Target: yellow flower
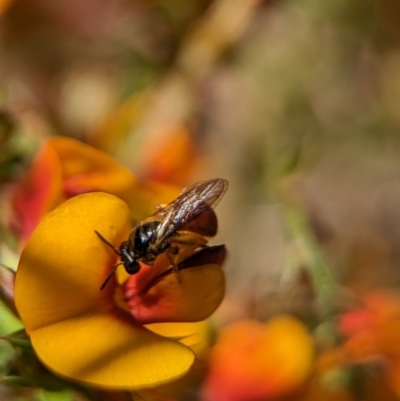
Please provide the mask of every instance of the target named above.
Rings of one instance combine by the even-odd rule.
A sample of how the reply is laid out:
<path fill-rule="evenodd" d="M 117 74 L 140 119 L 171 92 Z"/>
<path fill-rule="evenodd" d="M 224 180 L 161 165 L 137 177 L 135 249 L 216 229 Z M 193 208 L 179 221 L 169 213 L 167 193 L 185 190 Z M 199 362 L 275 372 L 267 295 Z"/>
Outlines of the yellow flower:
<path fill-rule="evenodd" d="M 88 384 L 111 389 L 134 389 L 147 388 L 162 384 L 180 377 L 188 371 L 194 360 L 194 352 L 177 338 L 160 336 L 160 323 L 154 332 L 143 324 L 158 322 L 198 321 L 206 318 L 219 306 L 224 294 L 224 275 L 220 267 L 224 254 L 223 247 L 213 248 L 181 264 L 180 277 L 173 273 L 163 258 L 158 258 L 154 266 L 142 266 L 140 273 L 127 277 L 123 274 L 115 275 L 102 292 L 100 288 L 105 278 L 118 262 L 117 257 L 97 236 L 94 231 L 100 232 L 108 241 L 117 246 L 129 236 L 131 216 L 128 206 L 120 199 L 105 193 L 98 192 L 77 196 L 65 202 L 46 216 L 30 238 L 22 254 L 16 277 L 15 290 L 16 305 L 37 354 L 42 361 L 49 369 L 62 376 Z"/>

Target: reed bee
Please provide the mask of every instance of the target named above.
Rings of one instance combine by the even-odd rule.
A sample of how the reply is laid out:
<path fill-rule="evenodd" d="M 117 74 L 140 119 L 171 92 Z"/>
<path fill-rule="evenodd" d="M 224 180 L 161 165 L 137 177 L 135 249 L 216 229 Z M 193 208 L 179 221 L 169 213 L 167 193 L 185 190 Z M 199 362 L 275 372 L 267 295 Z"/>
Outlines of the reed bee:
<path fill-rule="evenodd" d="M 114 250 L 121 260 L 109 274 L 102 285 L 101 290 L 105 287 L 119 265 L 123 265 L 127 273 L 134 274 L 140 270 L 139 260 L 146 264 L 152 265 L 159 254 L 165 253 L 175 272 L 179 271 L 176 261 L 178 256 L 187 248 L 195 249 L 207 247 L 207 237 L 212 237 L 216 235 L 218 226 L 216 214 L 213 210 L 228 188 L 228 181 L 221 178 L 216 178 L 198 182 L 189 187 L 185 188 L 175 200 L 164 206 L 158 206 L 156 213 L 137 224 L 130 234 L 128 240 L 121 243 L 119 248 L 115 247 L 104 238 L 99 232 L 94 231 L 104 243 Z"/>

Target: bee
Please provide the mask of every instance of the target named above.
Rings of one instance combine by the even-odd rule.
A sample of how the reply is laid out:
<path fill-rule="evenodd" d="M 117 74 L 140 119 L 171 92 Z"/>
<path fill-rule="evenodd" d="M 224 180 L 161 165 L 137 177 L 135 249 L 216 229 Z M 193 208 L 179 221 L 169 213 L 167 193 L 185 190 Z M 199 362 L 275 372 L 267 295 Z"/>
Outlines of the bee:
<path fill-rule="evenodd" d="M 120 257 L 120 261 L 106 278 L 100 289 L 104 288 L 115 272 L 118 265 L 123 265 L 127 273 L 132 275 L 140 271 L 140 262 L 151 265 L 159 255 L 165 253 L 170 263 L 176 272 L 180 272 L 176 261 L 185 259 L 183 255 L 189 250 L 189 256 L 194 253 L 196 249 L 207 247 L 207 237 L 212 237 L 216 235 L 218 226 L 216 214 L 213 209 L 218 203 L 228 189 L 228 181 L 221 178 L 215 178 L 209 180 L 198 182 L 189 187 L 185 188 L 175 200 L 164 206 L 157 206 L 157 211 L 153 215 L 138 223 L 131 232 L 127 241 L 122 242 L 118 248 L 109 243 L 99 232 L 95 231 L 99 238 L 107 245 Z"/>

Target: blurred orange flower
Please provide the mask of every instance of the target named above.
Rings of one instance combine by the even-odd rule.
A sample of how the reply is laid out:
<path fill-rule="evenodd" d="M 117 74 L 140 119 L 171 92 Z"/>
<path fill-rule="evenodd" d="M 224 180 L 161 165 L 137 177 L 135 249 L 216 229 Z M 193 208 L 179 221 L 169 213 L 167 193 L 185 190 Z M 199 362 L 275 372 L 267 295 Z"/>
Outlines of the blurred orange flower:
<path fill-rule="evenodd" d="M 369 294 L 363 298 L 363 304 L 360 308 L 350 311 L 342 316 L 339 323 L 339 329 L 342 335 L 347 338 L 345 348 L 348 357 L 357 362 L 363 362 L 379 358 L 383 355 L 392 358 L 396 358 L 400 357 L 400 344 L 398 340 L 400 336 L 400 297 L 390 292 L 381 290 Z"/>
<path fill-rule="evenodd" d="M 77 196 L 65 202 L 47 215 L 30 238 L 22 254 L 16 276 L 15 291 L 15 302 L 35 350 L 42 362 L 57 374 L 91 385 L 112 389 L 136 389 L 153 387 L 178 378 L 188 371 L 194 360 L 194 354 L 190 347 L 193 328 L 158 324 L 143 325 L 155 322 L 173 322 L 198 321 L 206 318 L 218 307 L 224 295 L 224 274 L 220 266 L 224 258 L 224 246 L 209 248 L 180 264 L 180 281 L 163 258 L 159 258 L 152 267 L 144 265 L 136 275 L 126 276 L 124 269 L 113 276 L 104 290 L 100 291 L 101 284 L 117 262 L 117 256 L 97 236 L 93 230 L 98 231 L 113 244 L 119 245 L 129 235 L 131 218 L 128 206 L 114 195 L 98 192 Z"/>
<path fill-rule="evenodd" d="M 0 0 L 0 17 L 6 11 L 13 1 L 14 0 Z"/>
<path fill-rule="evenodd" d="M 141 159 L 142 157 L 141 170 L 143 175 L 146 180 L 161 182 L 171 182 L 179 184 L 184 184 L 193 173 L 194 169 L 198 166 L 201 160 L 198 153 L 199 153 L 194 144 L 193 135 L 188 127 L 182 124 L 176 124 L 168 127 L 164 127 L 152 132 L 150 137 L 143 146 Z"/>
<path fill-rule="evenodd" d="M 128 202 L 133 198 L 136 180 L 131 171 L 117 163 L 114 159 L 105 153 L 74 139 L 66 137 L 52 137 L 45 141 L 39 151 L 27 176 L 12 188 L 12 201 L 15 212 L 14 229 L 19 233 L 21 242 L 25 243 L 42 218 L 50 211 L 67 199 L 82 193 L 97 191 L 102 191 L 113 194 Z"/>
<path fill-rule="evenodd" d="M 382 371 L 392 389 L 400 396 L 400 297 L 389 290 L 376 290 L 363 298 L 363 304 L 360 308 L 350 311 L 342 316 L 339 324 L 340 333 L 347 339 L 342 348 L 342 353 L 346 363 L 361 363 L 376 362 L 382 365 Z"/>
<path fill-rule="evenodd" d="M 313 342 L 303 323 L 291 316 L 278 316 L 265 323 L 260 323 L 253 320 L 245 320 L 234 323 L 222 330 L 216 345 L 211 352 L 210 361 L 210 370 L 202 391 L 202 401 L 247 401 L 267 399 L 288 394 L 304 383 L 311 373 L 314 351 Z"/>

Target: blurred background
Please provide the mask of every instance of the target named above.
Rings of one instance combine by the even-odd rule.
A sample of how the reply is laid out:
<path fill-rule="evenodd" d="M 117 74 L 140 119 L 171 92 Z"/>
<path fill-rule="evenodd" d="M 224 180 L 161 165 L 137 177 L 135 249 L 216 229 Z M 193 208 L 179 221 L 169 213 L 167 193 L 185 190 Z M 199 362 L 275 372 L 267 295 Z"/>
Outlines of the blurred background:
<path fill-rule="evenodd" d="M 312 243 L 299 248 L 307 250 L 317 246 L 325 264 L 343 288 L 364 291 L 381 286 L 397 287 L 400 279 L 400 3 L 395 0 L 302 0 L 259 1 L 253 0 L 95 0 L 59 2 L 48 0 L 0 0 L 0 152 L 2 263 L 11 248 L 17 253 L 9 228 L 11 217 L 7 189 L 27 173 L 42 142 L 54 135 L 73 137 L 105 152 L 130 169 L 143 182 L 158 182 L 183 187 L 201 179 L 221 177 L 229 180 L 231 187 L 217 208 L 221 231 L 212 243 L 227 243 L 229 257 L 225 267 L 228 281 L 226 301 L 216 314 L 222 322 L 253 314 L 264 318 L 277 308 L 300 309 L 292 297 L 308 285 L 299 283 L 299 271 L 309 259 L 293 251 L 295 236 L 287 211 L 294 207 L 306 220 Z"/>

